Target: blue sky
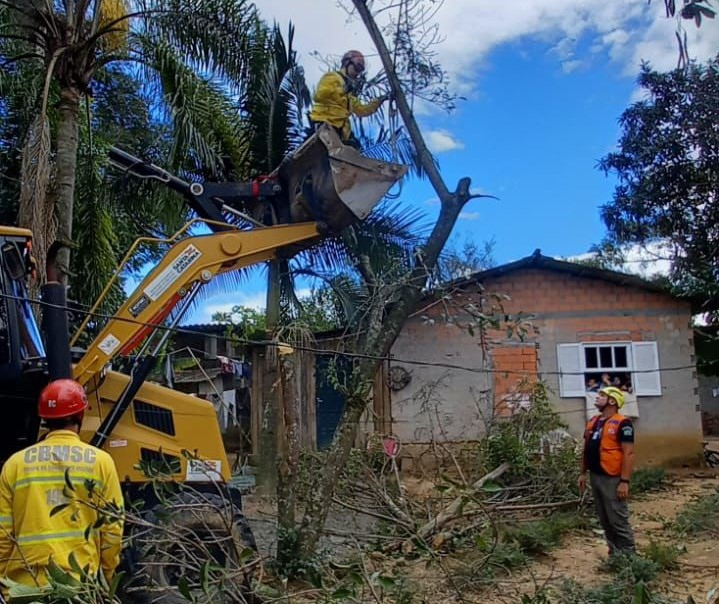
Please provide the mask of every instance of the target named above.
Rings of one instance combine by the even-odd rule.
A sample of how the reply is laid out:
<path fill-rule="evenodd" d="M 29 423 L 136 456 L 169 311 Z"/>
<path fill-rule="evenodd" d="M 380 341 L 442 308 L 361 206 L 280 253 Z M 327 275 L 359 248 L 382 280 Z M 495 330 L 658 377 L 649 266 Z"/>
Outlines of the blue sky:
<path fill-rule="evenodd" d="M 455 90 L 466 97 L 451 115 L 438 111 L 423 111 L 419 123 L 451 189 L 462 175 L 472 177 L 473 189 L 500 197 L 499 201 L 485 199 L 470 201 L 454 232 L 457 239 L 495 240 L 495 259 L 500 263 L 516 260 L 539 248 L 547 255 L 566 256 L 581 254 L 604 237 L 598 208 L 611 198 L 614 183 L 596 168 L 597 160 L 614 148 L 620 133 L 618 118 L 631 101 L 638 99 L 635 81 L 642 60 L 648 60 L 656 69 L 671 69 L 676 65 L 675 20 L 665 18 L 662 0 L 626 0 L 524 0 L 514 3 L 485 0 L 447 0 L 437 12 L 434 20 L 445 39 L 437 48 L 439 60 L 449 73 Z M 255 0 L 266 19 L 278 21 L 285 30 L 290 19 L 296 27 L 295 41 L 311 87 L 325 68 L 316 55 L 336 58 L 351 47 L 365 51 L 370 75 L 381 66 L 362 24 L 341 7 L 347 0 L 305 0 L 301 3 L 281 0 Z M 239 304 L 262 307 L 264 298 L 261 278 L 254 278 L 239 292 L 211 298 L 187 320 L 191 322 L 208 322 L 213 312 Z M 687 24 L 691 55 L 701 60 L 719 51 L 719 27 L 709 20 L 698 30 Z M 402 200 L 434 217 L 437 211 L 433 191 L 427 182 L 409 181 L 402 190 Z M 375 7 L 385 4 L 385 0 L 374 0 Z"/>

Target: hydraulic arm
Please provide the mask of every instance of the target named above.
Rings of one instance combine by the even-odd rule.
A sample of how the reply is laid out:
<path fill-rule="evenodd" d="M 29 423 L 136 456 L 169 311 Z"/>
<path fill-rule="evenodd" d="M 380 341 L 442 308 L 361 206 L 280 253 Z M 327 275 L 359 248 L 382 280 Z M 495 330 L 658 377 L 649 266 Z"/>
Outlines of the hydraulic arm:
<path fill-rule="evenodd" d="M 208 283 L 218 274 L 236 270 L 275 258 L 279 249 L 289 245 L 305 242 L 320 237 L 320 230 L 315 222 L 255 229 L 250 231 L 230 230 L 219 233 L 184 238 L 173 245 L 165 257 L 143 280 L 135 291 L 108 322 L 92 343 L 82 358 L 74 367 L 74 378 L 85 384 L 117 356 L 130 354 L 157 326 L 162 324 L 172 311 L 195 287 Z"/>
<path fill-rule="evenodd" d="M 128 356 L 143 344 L 130 370 L 130 379 L 111 410 L 102 420 L 91 441 L 95 446 L 102 446 L 112 433 L 152 369 L 169 332 L 165 332 L 152 351 L 148 352 L 152 338 L 170 316 L 174 327 L 199 289 L 218 275 L 276 258 L 280 252 L 290 256 L 331 232 L 338 232 L 353 222 L 364 219 L 394 183 L 406 173 L 406 167 L 363 157 L 356 150 L 344 146 L 332 128 L 321 128 L 269 176 L 242 183 L 189 183 L 156 166 L 115 148 L 111 150 L 110 159 L 113 164 L 138 177 L 156 180 L 183 196 L 191 208 L 212 233 L 187 237 L 191 223 L 185 226 L 172 240 L 172 245 L 160 263 L 148 273 L 139 286 L 102 329 L 73 370 L 74 378 L 85 385 L 103 371 L 118 356 Z M 254 228 L 242 231 L 235 222 Z M 263 225 L 268 218 L 272 226 Z"/>

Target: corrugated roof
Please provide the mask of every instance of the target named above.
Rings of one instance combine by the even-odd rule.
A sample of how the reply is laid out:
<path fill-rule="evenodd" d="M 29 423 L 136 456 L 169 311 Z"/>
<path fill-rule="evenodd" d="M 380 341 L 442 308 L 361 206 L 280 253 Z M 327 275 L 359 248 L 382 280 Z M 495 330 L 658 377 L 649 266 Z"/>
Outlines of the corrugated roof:
<path fill-rule="evenodd" d="M 195 331 L 199 333 L 224 333 L 232 325 L 229 323 L 204 323 L 200 324 L 191 324 L 181 325 L 180 328 L 187 331 Z"/>

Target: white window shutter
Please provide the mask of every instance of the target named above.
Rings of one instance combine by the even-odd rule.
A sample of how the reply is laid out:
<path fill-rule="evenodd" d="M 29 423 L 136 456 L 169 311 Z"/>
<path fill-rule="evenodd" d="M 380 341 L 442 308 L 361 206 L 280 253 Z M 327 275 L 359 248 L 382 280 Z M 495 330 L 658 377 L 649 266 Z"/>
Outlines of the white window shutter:
<path fill-rule="evenodd" d="M 560 373 L 559 377 L 560 393 L 560 397 L 584 397 L 586 390 L 582 364 L 581 354 L 582 350 L 580 344 L 558 344 L 557 349 L 558 364 Z"/>
<path fill-rule="evenodd" d="M 633 369 L 633 391 L 638 396 L 662 396 L 661 379 L 659 369 L 659 363 L 657 342 L 634 342 L 632 345 Z"/>

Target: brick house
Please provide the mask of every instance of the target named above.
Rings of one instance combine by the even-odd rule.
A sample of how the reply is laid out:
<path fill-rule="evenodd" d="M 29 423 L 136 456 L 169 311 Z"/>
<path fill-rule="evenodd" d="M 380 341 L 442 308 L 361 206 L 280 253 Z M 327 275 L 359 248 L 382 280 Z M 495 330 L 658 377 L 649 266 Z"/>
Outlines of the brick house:
<path fill-rule="evenodd" d="M 702 434 L 690 302 L 672 296 L 662 287 L 639 277 L 549 258 L 536 252 L 529 257 L 469 276 L 455 283 L 449 297 L 425 299 L 407 321 L 391 352 L 391 360 L 382 364 L 375 379 L 372 402 L 360 425 L 359 446 L 373 433 L 397 435 L 405 452 L 427 450 L 427 443 L 460 444 L 477 440 L 484 432 L 485 421 L 528 403 L 525 385 L 540 379 L 549 387 L 551 399 L 574 437 L 581 437 L 595 394 L 586 391 L 588 382 L 607 373 L 627 388 L 627 413 L 635 416 L 637 425 L 637 450 L 640 463 L 682 463 L 702 456 Z M 342 411 L 344 401 L 327 380 L 327 355 L 298 354 L 297 386 L 301 400 L 299 436 L 303 446 L 320 449 L 329 444 Z M 265 373 L 265 347 L 248 345 L 242 353 L 254 367 L 248 397 L 251 450 L 256 454 L 262 422 L 262 403 L 271 380 Z M 501 315 L 502 328 L 489 331 L 484 339 L 462 327 L 478 311 Z M 210 348 L 218 338 L 206 332 L 224 328 L 214 325 L 199 329 L 198 342 L 181 342 L 204 351 L 211 360 L 216 354 L 237 355 L 238 351 Z M 317 335 L 316 349 L 342 350 L 342 331 Z M 524 339 L 508 337 L 505 328 L 520 315 L 530 320 Z M 444 320 L 450 305 L 456 321 Z"/>
<path fill-rule="evenodd" d="M 606 373 L 628 391 L 626 412 L 637 419 L 637 452 L 640 463 L 680 463 L 701 457 L 702 435 L 690 303 L 670 295 L 661 286 L 638 277 L 545 257 L 538 251 L 526 258 L 473 275 L 456 283 L 450 299 L 458 311 L 455 325 L 442 319 L 448 300 L 428 300 L 408 321 L 393 348 L 394 359 L 387 371 L 391 386 L 374 395 L 391 401 L 375 402 L 375 409 L 389 409 L 392 430 L 406 446 L 437 441 L 458 442 L 477 439 L 484 430 L 484 419 L 528 402 L 521 382 L 543 379 L 550 389 L 552 402 L 575 437 L 580 437 L 595 395 L 587 391 L 591 379 L 598 380 Z M 504 330 L 491 331 L 484 342 L 459 327 L 490 292 L 505 295 L 502 312 L 509 318 L 521 313 L 532 316 L 530 329 L 523 340 L 508 338 Z M 392 376 L 404 378 L 395 384 Z"/>

